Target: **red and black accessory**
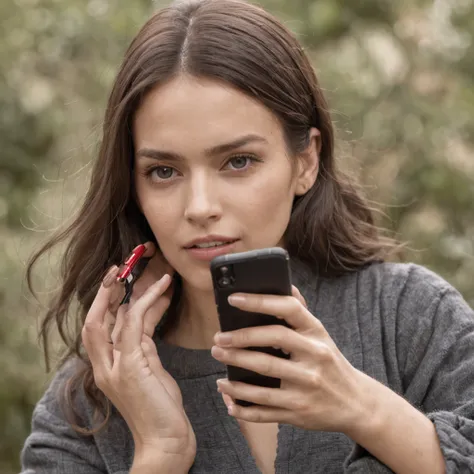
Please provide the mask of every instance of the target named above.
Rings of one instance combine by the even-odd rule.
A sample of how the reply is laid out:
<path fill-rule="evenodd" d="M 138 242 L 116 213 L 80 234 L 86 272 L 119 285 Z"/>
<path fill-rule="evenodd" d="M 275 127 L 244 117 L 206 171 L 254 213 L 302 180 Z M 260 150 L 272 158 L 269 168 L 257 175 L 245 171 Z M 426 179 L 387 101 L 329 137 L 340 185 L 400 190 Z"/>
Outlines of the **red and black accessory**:
<path fill-rule="evenodd" d="M 120 305 L 129 303 L 134 284 L 142 274 L 151 258 L 152 257 L 142 257 L 146 251 L 146 246 L 142 244 L 134 248 L 123 264 L 121 265 L 119 273 L 117 276 L 117 282 L 124 283 L 125 287 L 125 295 L 120 304 Z"/>

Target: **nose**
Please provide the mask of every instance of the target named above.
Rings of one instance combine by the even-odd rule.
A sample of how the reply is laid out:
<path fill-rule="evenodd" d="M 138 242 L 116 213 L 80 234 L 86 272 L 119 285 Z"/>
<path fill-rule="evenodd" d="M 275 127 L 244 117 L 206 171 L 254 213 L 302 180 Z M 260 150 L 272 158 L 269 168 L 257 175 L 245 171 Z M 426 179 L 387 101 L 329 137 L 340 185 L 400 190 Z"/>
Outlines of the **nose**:
<path fill-rule="evenodd" d="M 185 218 L 191 223 L 203 226 L 220 219 L 222 212 L 218 198 L 215 185 L 206 173 L 199 173 L 192 177 L 189 182 L 187 201 L 185 209 Z"/>

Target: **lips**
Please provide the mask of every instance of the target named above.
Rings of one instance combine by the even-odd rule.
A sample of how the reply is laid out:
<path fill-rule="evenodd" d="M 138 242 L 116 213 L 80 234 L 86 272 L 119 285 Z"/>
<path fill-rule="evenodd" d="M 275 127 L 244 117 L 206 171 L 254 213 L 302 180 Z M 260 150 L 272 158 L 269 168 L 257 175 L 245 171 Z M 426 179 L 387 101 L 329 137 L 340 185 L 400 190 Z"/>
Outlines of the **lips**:
<path fill-rule="evenodd" d="M 185 249 L 198 248 L 200 249 L 217 247 L 225 245 L 229 245 L 239 240 L 231 237 L 216 235 L 210 235 L 199 238 L 194 239 L 184 246 Z"/>
<path fill-rule="evenodd" d="M 190 256 L 194 259 L 201 261 L 209 262 L 215 257 L 229 253 L 232 253 L 236 251 L 236 245 L 239 239 L 233 239 L 226 237 L 222 237 L 216 238 L 215 236 L 212 238 L 206 237 L 208 238 L 197 239 L 189 244 L 185 249 L 189 256 Z"/>
<path fill-rule="evenodd" d="M 193 246 L 189 248 L 202 248 L 200 249 L 208 248 L 212 248 L 230 244 L 236 241 L 234 240 L 228 240 L 230 241 L 216 242 L 207 242 L 193 245 Z"/>

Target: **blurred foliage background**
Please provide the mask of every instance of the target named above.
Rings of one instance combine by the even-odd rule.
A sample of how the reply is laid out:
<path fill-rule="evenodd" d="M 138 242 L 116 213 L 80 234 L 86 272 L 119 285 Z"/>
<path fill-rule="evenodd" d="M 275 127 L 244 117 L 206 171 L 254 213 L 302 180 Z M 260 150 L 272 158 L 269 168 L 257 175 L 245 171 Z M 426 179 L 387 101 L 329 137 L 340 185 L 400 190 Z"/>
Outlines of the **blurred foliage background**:
<path fill-rule="evenodd" d="M 275 14 L 301 39 L 312 59 L 329 102 L 341 141 L 340 166 L 352 169 L 366 185 L 370 199 L 385 204 L 386 215 L 380 222 L 410 244 L 406 258 L 431 268 L 457 287 L 474 307 L 474 55 L 474 6 L 472 0 L 293 0 L 263 0 L 259 3 Z M 170 2 L 137 0 L 1 0 L 0 23 L 3 34 L 0 47 L 0 237 L 2 244 L 0 250 L 0 300 L 2 319 L 0 333 L 0 473 L 9 474 L 19 471 L 19 451 L 30 429 L 31 410 L 48 382 L 36 337 L 38 308 L 25 290 L 24 269 L 26 259 L 35 247 L 72 215 L 82 197 L 100 137 L 101 120 L 108 91 L 126 46 L 153 10 Z M 47 276 L 55 271 L 54 254 L 42 267 Z"/>

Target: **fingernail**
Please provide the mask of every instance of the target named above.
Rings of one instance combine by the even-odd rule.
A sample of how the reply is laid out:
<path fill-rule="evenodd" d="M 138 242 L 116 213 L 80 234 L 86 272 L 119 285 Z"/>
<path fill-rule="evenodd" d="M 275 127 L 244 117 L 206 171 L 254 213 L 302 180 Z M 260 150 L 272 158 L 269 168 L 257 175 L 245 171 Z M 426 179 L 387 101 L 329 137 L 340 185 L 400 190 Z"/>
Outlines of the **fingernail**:
<path fill-rule="evenodd" d="M 158 280 L 153 283 L 150 287 L 152 291 L 154 291 L 162 288 L 165 283 L 166 285 L 166 277 L 170 276 L 167 274 L 165 274 Z"/>
<path fill-rule="evenodd" d="M 217 391 L 220 393 L 224 393 L 227 384 L 226 383 L 226 379 L 220 379 L 216 381 L 217 385 Z"/>
<path fill-rule="evenodd" d="M 171 278 L 169 274 L 164 274 L 160 279 L 159 281 L 158 279 L 158 283 L 165 284 L 167 283 L 170 278 Z"/>
<path fill-rule="evenodd" d="M 111 286 L 114 282 L 116 278 L 118 271 L 118 267 L 114 264 L 109 270 L 106 275 L 103 279 L 102 283 L 105 289 Z"/>
<path fill-rule="evenodd" d="M 232 336 L 230 333 L 224 332 L 225 333 L 219 332 L 216 336 L 217 341 L 216 341 L 219 345 L 224 346 L 231 346 L 232 344 Z"/>
<path fill-rule="evenodd" d="M 211 352 L 212 356 L 216 358 L 220 358 L 220 357 L 224 356 L 224 350 L 217 346 L 213 346 L 211 350 Z"/>
<path fill-rule="evenodd" d="M 228 298 L 228 302 L 232 305 L 241 303 L 245 302 L 245 298 L 244 296 L 236 295 L 230 295 Z"/>
<path fill-rule="evenodd" d="M 227 408 L 228 409 L 228 413 L 229 415 L 233 415 L 234 410 L 234 406 L 231 404 L 229 404 Z"/>

